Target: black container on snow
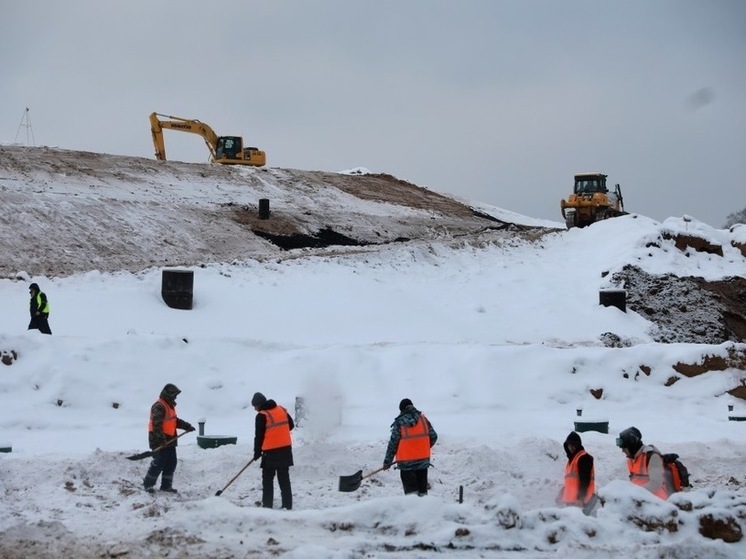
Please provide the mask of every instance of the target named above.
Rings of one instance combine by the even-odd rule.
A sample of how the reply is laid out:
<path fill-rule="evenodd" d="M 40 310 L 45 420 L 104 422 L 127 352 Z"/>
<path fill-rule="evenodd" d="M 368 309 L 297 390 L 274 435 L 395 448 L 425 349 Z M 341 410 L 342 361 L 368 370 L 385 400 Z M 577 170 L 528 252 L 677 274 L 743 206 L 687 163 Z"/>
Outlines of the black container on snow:
<path fill-rule="evenodd" d="M 162 272 L 162 287 L 161 292 L 164 302 L 171 308 L 186 310 L 191 310 L 193 303 L 193 289 L 194 273 L 190 270 L 170 270 L 164 269 Z"/>

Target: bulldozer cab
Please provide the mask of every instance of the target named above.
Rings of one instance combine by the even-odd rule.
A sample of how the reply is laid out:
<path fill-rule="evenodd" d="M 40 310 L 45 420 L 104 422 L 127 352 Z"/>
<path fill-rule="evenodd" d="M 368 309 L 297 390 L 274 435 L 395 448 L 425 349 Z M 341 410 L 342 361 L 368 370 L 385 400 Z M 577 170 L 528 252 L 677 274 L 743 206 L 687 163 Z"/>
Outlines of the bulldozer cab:
<path fill-rule="evenodd" d="M 241 158 L 242 150 L 242 138 L 240 137 L 228 136 L 218 137 L 216 148 L 216 159 L 236 159 Z"/>
<path fill-rule="evenodd" d="M 583 194 L 604 193 L 608 192 L 606 181 L 607 175 L 596 173 L 575 174 L 574 194 Z"/>

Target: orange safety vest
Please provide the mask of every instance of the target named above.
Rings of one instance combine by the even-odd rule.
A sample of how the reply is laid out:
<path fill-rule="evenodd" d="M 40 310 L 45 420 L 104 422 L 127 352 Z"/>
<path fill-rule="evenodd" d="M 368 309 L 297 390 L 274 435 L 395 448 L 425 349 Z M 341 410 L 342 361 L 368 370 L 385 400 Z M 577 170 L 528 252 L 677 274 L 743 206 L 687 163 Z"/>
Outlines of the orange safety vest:
<path fill-rule="evenodd" d="M 164 407 L 165 411 L 162 427 L 164 435 L 167 435 L 172 437 L 176 435 L 177 417 L 175 408 L 160 397 L 156 403 L 160 403 Z M 148 428 L 148 432 L 153 432 L 153 422 L 152 407 Z"/>
<path fill-rule="evenodd" d="M 400 439 L 395 458 L 397 462 L 430 459 L 430 441 L 428 424 L 424 414 L 421 414 L 418 422 L 413 426 L 400 425 Z"/>
<path fill-rule="evenodd" d="M 630 479 L 635 485 L 642 486 L 646 485 L 649 481 L 648 465 L 649 461 L 649 457 L 648 453 L 640 453 L 636 458 L 628 458 L 628 468 L 630 472 Z M 662 485 L 656 488 L 653 488 L 651 492 L 662 499 L 666 500 L 669 494 L 665 487 L 665 474 L 662 478 Z"/>
<path fill-rule="evenodd" d="M 287 410 L 279 405 L 270 410 L 263 410 L 258 412 L 266 416 L 266 425 L 264 437 L 262 444 L 262 451 L 285 447 L 291 445 L 291 437 Z"/>
<path fill-rule="evenodd" d="M 584 450 L 579 450 L 570 462 L 565 466 L 564 487 L 562 498 L 562 503 L 575 503 L 579 498 L 580 483 L 579 476 L 579 459 L 588 453 Z M 595 467 L 591 468 L 590 480 L 585 498 L 583 500 L 584 505 L 589 502 L 595 492 Z"/>

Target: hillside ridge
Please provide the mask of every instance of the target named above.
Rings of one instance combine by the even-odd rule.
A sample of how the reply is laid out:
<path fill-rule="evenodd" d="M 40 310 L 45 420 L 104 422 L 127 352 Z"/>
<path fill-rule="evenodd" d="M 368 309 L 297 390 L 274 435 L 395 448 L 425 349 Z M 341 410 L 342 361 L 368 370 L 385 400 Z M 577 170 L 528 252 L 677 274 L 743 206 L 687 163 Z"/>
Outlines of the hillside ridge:
<path fill-rule="evenodd" d="M 104 272 L 128 271 L 135 272 L 155 266 L 185 266 L 275 257 L 290 249 L 322 249 L 326 247 L 373 247 L 412 240 L 451 239 L 507 229 L 517 232 L 542 229 L 505 222 L 454 199 L 386 174 L 352 174 L 273 168 L 256 168 L 186 163 L 40 147 L 0 146 L 0 189 L 3 210 L 0 214 L 6 253 L 0 265 L 0 275 L 7 277 L 22 271 L 32 275 L 63 276 L 97 270 Z M 259 217 L 259 199 L 269 201 L 269 220 Z M 38 227 L 26 227 L 31 222 L 42 223 L 43 238 L 37 235 Z"/>

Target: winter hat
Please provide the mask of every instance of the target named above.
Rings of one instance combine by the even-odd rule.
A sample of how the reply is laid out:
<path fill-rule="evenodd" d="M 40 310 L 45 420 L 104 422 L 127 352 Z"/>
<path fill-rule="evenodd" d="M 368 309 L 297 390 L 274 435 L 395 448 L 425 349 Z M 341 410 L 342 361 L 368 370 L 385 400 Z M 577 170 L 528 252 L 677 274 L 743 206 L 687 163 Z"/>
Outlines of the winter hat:
<path fill-rule="evenodd" d="M 258 406 L 260 407 L 266 404 L 267 400 L 265 396 L 261 393 L 260 392 L 256 392 L 253 396 L 251 402 L 252 406 Z"/>
<path fill-rule="evenodd" d="M 569 459 L 573 457 L 579 450 L 583 448 L 581 439 L 579 435 L 573 430 L 567 437 L 563 445 L 563 448 L 568 458 Z M 572 445 L 574 447 L 573 451 L 569 450 L 569 445 Z"/>
<path fill-rule="evenodd" d="M 164 387 L 161 392 L 161 397 L 171 401 L 175 400 L 176 396 L 182 391 L 172 383 L 167 383 Z"/>
<path fill-rule="evenodd" d="M 565 446 L 571 444 L 577 448 L 581 447 L 582 445 L 581 437 L 573 430 L 567 437 L 565 441 Z"/>
<path fill-rule="evenodd" d="M 411 400 L 407 398 L 403 398 L 405 399 L 402 399 L 399 405 L 399 408 L 400 412 L 405 410 L 404 409 L 409 406 L 412 406 L 413 404 Z"/>
<path fill-rule="evenodd" d="M 641 432 L 635 427 L 631 427 L 621 431 L 616 441 L 617 446 L 625 450 L 625 448 L 633 454 L 637 452 L 642 446 L 642 439 Z"/>
<path fill-rule="evenodd" d="M 38 293 L 39 291 L 40 293 L 40 289 L 37 283 L 33 283 L 29 286 L 29 290 L 33 290 Z"/>

